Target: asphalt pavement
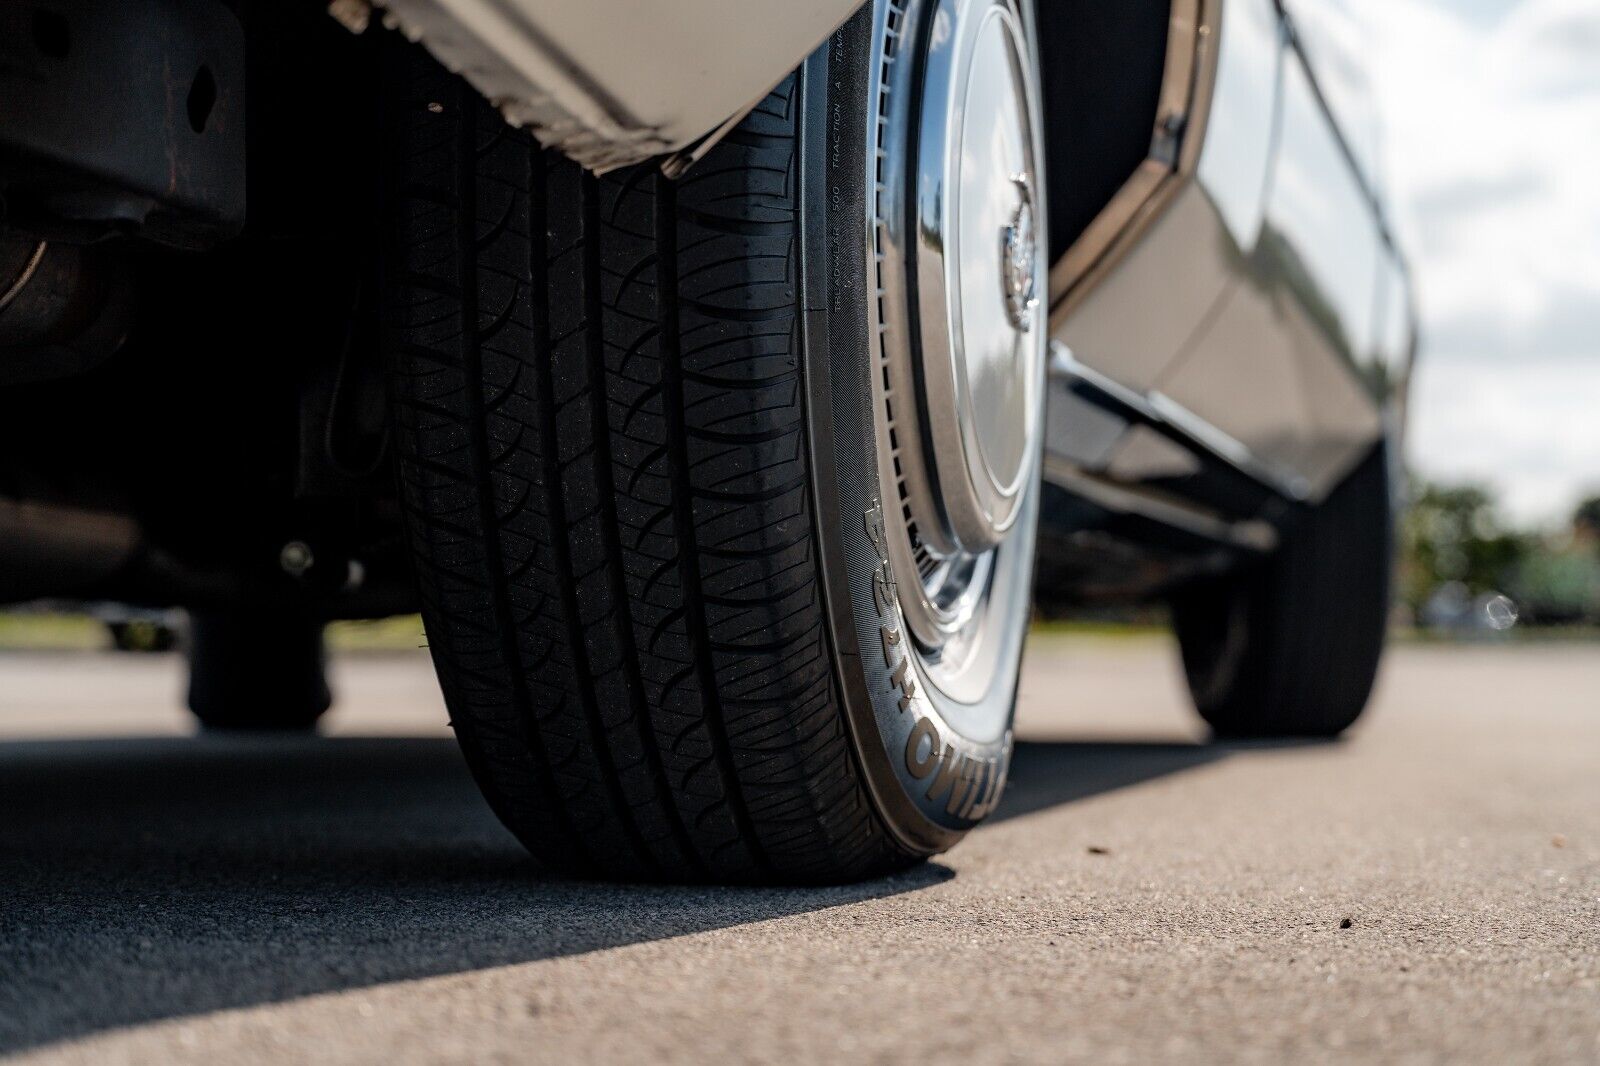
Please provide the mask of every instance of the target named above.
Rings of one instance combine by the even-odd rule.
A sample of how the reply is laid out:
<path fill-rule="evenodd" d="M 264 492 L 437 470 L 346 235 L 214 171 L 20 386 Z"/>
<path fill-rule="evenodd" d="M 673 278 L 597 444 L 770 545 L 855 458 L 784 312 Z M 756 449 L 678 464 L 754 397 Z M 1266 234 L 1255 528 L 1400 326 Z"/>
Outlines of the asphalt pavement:
<path fill-rule="evenodd" d="M 1331 744 L 1209 745 L 1183 700 L 1171 651 L 1163 641 L 1048 638 L 1029 650 L 1011 789 L 993 819 L 952 852 L 899 877 L 847 888 L 771 890 L 619 886 L 554 880 L 539 873 L 481 804 L 456 753 L 424 654 L 348 656 L 337 664 L 340 701 L 324 738 L 249 742 L 189 737 L 172 656 L 0 654 L 0 1053 L 28 1062 L 1033 1061 L 1600 1061 L 1600 645 L 1402 646 L 1389 659 L 1371 715 L 1347 740 Z"/>

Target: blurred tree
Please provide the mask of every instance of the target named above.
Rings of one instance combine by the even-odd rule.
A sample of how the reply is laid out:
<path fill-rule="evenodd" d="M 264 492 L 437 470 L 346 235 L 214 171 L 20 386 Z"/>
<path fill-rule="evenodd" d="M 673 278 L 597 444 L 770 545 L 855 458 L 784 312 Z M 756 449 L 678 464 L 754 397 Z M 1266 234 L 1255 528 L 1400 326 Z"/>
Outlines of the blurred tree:
<path fill-rule="evenodd" d="M 1444 486 L 1415 481 L 1410 504 L 1402 528 L 1401 599 L 1417 615 L 1436 590 L 1449 583 L 1459 583 L 1469 596 L 1502 591 L 1532 548 L 1532 539 L 1506 529 L 1500 519 L 1492 493 L 1477 485 Z"/>
<path fill-rule="evenodd" d="M 1559 546 L 1541 546 L 1520 564 L 1512 581 L 1511 590 L 1527 621 L 1533 624 L 1570 624 L 1600 618 L 1600 560 L 1590 547 L 1575 538 Z"/>
<path fill-rule="evenodd" d="M 1600 497 L 1590 497 L 1580 502 L 1573 511 L 1570 531 L 1564 535 L 1548 537 L 1519 566 L 1515 581 L 1515 594 L 1534 623 L 1556 624 L 1600 620 Z"/>
<path fill-rule="evenodd" d="M 1572 526 L 1575 538 L 1588 541 L 1600 548 L 1600 494 L 1583 499 L 1575 509 L 1572 520 Z"/>

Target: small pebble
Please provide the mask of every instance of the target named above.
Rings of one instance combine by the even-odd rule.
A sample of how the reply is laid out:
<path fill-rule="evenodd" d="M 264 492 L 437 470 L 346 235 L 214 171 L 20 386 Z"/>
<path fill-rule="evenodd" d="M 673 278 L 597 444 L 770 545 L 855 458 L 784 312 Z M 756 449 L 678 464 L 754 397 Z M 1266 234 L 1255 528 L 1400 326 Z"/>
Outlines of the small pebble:
<path fill-rule="evenodd" d="M 1339 927 L 1341 929 L 1350 929 L 1353 925 L 1353 919 L 1346 917 L 1340 920 Z"/>
<path fill-rule="evenodd" d="M 1565 836 L 1561 834 L 1557 834 L 1551 839 L 1552 846 L 1559 848 L 1563 848 L 1566 846 L 1567 840 Z"/>

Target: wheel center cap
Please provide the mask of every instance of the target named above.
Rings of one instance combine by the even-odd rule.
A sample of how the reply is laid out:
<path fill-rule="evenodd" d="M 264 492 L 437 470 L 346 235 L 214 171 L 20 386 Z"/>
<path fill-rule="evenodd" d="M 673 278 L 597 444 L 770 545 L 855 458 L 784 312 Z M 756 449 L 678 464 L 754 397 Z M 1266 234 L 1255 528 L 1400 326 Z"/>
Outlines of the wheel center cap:
<path fill-rule="evenodd" d="M 947 61 L 949 96 L 925 99 L 925 120 L 942 124 L 946 155 L 935 192 L 942 208 L 944 297 L 949 346 L 938 367 L 932 365 L 927 327 L 923 334 L 923 370 L 933 408 L 938 379 L 949 373 L 955 420 L 943 433 L 933 412 L 929 414 L 940 495 L 953 538 L 965 551 L 982 551 L 998 545 L 1013 525 L 1025 485 L 1034 472 L 1044 332 L 1037 287 L 1044 270 L 1038 232 L 1037 172 L 1038 134 L 1032 123 L 1034 88 L 1023 27 L 1013 8 L 1002 0 L 969 0 L 950 9 L 958 13 Z M 930 70 L 943 58 L 936 26 L 930 51 Z"/>
<path fill-rule="evenodd" d="M 1031 332 L 1033 313 L 1039 304 L 1036 289 L 1036 256 L 1032 195 L 1027 175 L 1013 175 L 1012 181 L 1019 188 L 1021 199 L 1012 220 L 1003 230 L 1002 282 L 1007 301 L 1007 311 L 1013 326 L 1022 333 Z"/>

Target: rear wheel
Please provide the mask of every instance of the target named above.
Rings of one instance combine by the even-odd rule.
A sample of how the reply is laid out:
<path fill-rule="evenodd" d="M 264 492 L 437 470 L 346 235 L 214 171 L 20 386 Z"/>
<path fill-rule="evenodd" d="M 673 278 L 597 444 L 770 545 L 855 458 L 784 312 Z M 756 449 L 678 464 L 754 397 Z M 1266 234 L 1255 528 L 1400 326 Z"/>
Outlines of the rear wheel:
<path fill-rule="evenodd" d="M 392 352 L 402 476 L 429 640 L 456 731 L 481 786 L 503 820 L 536 854 L 561 867 L 633 878 L 808 881 L 850 879 L 890 870 L 948 847 L 995 806 L 1005 777 L 1036 526 L 1045 319 L 1032 288 L 1045 277 L 1032 28 L 1009 0 L 870 4 L 677 183 L 648 166 L 595 177 L 538 148 L 427 56 L 397 42 L 391 55 L 386 340 Z M 916 95 L 927 80 L 953 87 L 949 100 Z M 961 115 L 994 116 L 968 135 Z"/>
<path fill-rule="evenodd" d="M 1224 737 L 1335 736 L 1353 723 L 1368 702 L 1384 643 L 1392 569 L 1393 523 L 1386 448 L 1379 447 L 1319 506 L 1300 515 L 1272 557 L 1245 571 L 1190 587 L 1174 600 L 1173 615 L 1188 683 L 1199 711 L 1217 734 Z"/>
<path fill-rule="evenodd" d="M 248 611 L 192 611 L 186 648 L 190 671 L 188 702 L 191 710 L 204 728 L 219 731 L 276 732 L 311 730 L 333 701 L 325 673 L 324 628 L 322 620 L 295 609 L 260 608 Z"/>

